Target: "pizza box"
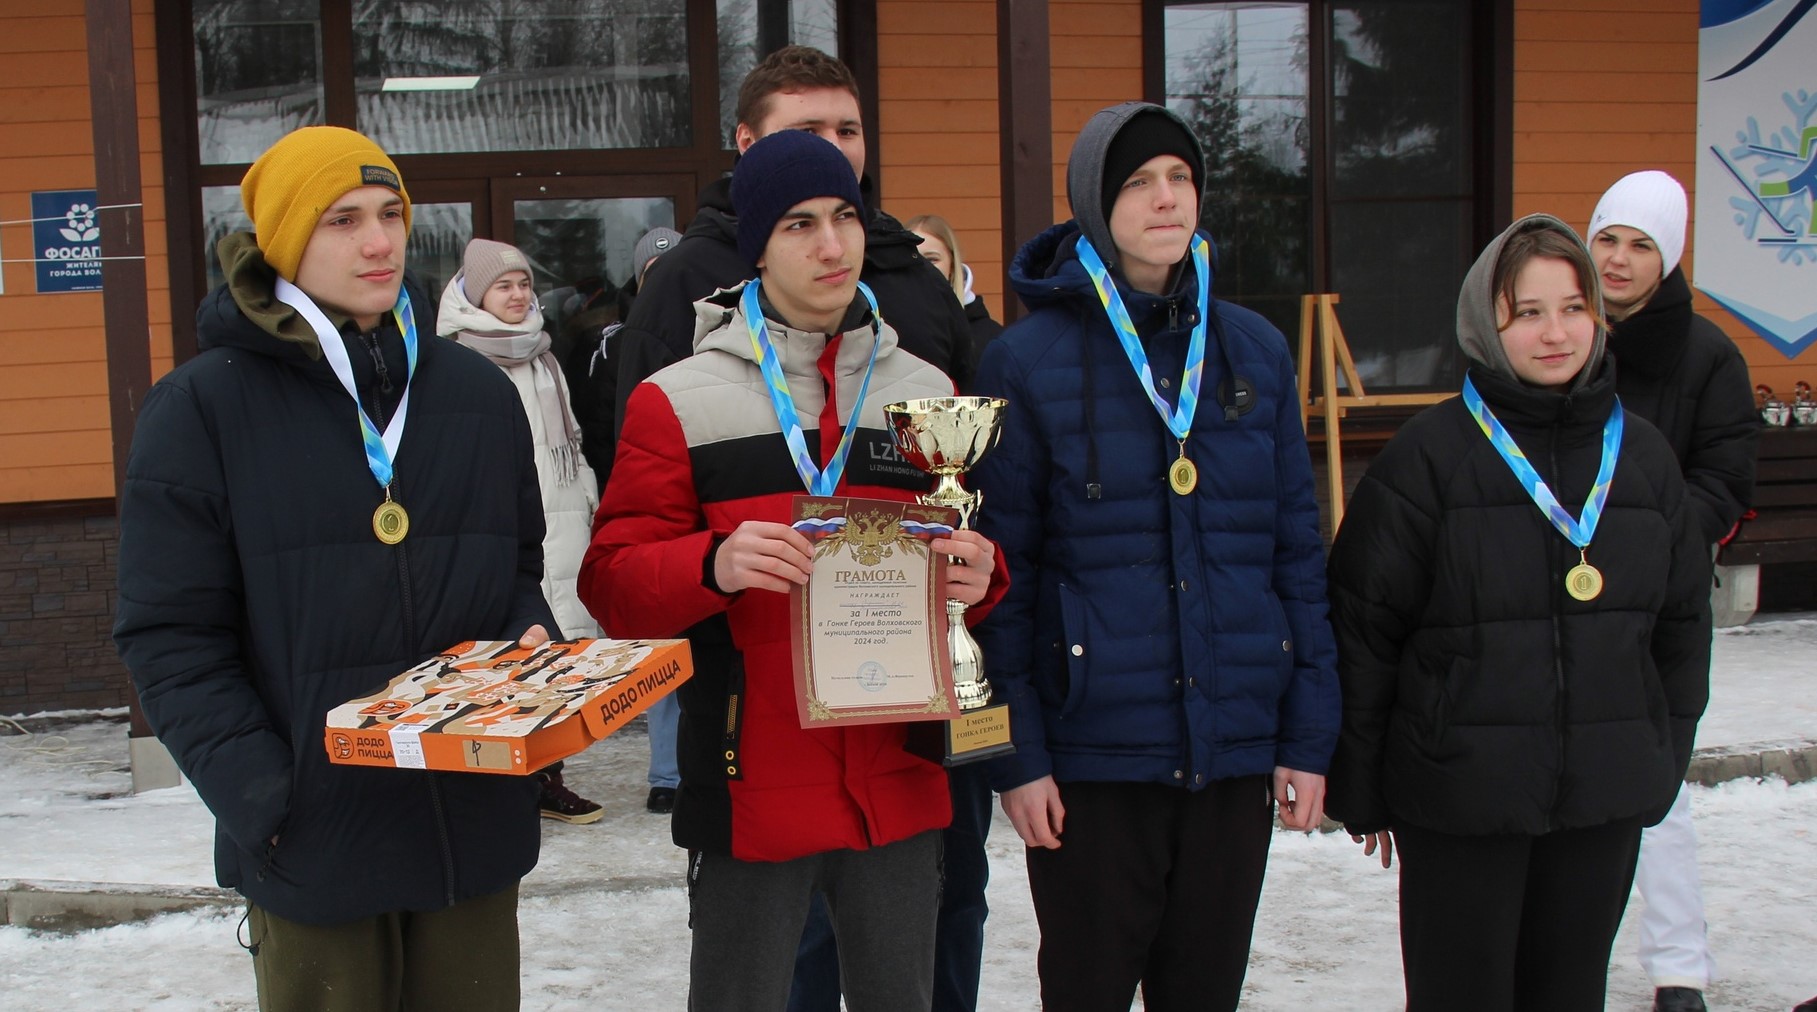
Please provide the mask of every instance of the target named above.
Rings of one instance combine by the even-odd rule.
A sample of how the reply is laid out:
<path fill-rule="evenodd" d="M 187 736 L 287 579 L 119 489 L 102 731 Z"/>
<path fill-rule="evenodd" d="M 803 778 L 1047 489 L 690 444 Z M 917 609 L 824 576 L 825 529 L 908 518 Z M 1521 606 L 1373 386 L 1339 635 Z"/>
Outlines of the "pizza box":
<path fill-rule="evenodd" d="M 331 762 L 339 764 L 527 775 L 578 752 L 621 728 L 692 675 L 691 651 L 686 640 L 615 640 L 603 638 L 550 642 L 535 648 L 519 647 L 515 641 L 467 641 L 396 676 L 383 690 L 339 705 L 326 714 L 325 745 Z"/>

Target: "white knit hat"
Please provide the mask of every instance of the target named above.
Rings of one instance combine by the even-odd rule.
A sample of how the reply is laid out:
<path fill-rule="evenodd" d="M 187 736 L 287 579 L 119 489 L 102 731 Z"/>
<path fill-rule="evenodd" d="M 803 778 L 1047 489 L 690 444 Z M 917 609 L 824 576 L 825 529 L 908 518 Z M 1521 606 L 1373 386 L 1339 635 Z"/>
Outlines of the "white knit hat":
<path fill-rule="evenodd" d="M 1681 184 L 1665 171 L 1647 170 L 1628 174 L 1610 187 L 1600 199 L 1591 218 L 1586 239 L 1591 240 L 1610 225 L 1631 227 L 1649 236 L 1660 250 L 1662 257 L 1662 276 L 1669 276 L 1678 265 L 1684 251 L 1688 209 L 1685 192 Z"/>

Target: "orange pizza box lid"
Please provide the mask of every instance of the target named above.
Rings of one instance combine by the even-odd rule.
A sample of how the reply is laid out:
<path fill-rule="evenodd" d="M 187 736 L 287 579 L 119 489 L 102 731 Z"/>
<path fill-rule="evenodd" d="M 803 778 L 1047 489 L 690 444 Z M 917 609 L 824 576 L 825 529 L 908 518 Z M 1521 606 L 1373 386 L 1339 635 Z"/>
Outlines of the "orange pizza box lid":
<path fill-rule="evenodd" d="M 619 729 L 692 675 L 691 654 L 686 640 L 579 639 L 524 648 L 511 641 L 470 641 L 458 644 L 395 677 L 384 689 L 333 708 L 326 717 L 325 746 L 333 763 L 525 775 L 578 752 Z"/>

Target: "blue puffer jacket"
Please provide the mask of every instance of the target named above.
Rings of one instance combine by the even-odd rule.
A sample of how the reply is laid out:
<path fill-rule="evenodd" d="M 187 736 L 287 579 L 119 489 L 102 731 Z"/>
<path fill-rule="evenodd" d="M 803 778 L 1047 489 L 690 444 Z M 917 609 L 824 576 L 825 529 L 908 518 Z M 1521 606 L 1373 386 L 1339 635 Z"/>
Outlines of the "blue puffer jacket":
<path fill-rule="evenodd" d="M 1000 545 L 1017 580 L 989 618 L 975 629 L 992 684 L 1010 704 L 1016 754 L 992 763 L 993 786 L 1003 791 L 1051 773 L 1059 781 L 1155 782 L 1200 789 L 1212 780 L 1270 772 L 1276 765 L 1323 774 L 1335 747 L 1340 711 L 1312 473 L 1295 397 L 1293 365 L 1281 334 L 1253 312 L 1215 300 L 1198 407 L 1186 450 L 1201 476 L 1193 494 L 1176 496 L 1164 478 L 1179 449 L 1138 380 L 1075 253 L 1078 225 L 1067 221 L 1025 244 L 1011 266 L 1011 283 L 1034 312 L 990 344 L 975 382 L 977 392 L 1009 399 L 1002 441 L 971 475 L 985 496 L 977 527 Z M 1198 317 L 1191 263 L 1167 298 L 1121 289 L 1165 399 L 1176 400 L 1190 332 Z"/>

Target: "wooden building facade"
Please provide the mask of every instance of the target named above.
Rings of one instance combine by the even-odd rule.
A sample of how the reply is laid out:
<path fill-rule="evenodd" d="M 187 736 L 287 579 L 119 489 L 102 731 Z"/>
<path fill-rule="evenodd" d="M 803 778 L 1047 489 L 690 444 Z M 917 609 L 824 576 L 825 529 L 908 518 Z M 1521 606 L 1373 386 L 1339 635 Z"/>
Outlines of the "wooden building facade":
<path fill-rule="evenodd" d="M 236 184 L 256 152 L 293 126 L 324 122 L 364 129 L 395 154 L 419 212 L 409 261 L 439 288 L 472 235 L 511 240 L 533 251 L 553 283 L 623 279 L 634 240 L 654 224 L 686 225 L 698 190 L 729 167 L 730 96 L 758 54 L 793 40 L 842 54 L 862 82 L 871 173 L 892 215 L 941 214 L 954 224 L 980 294 L 1003 316 L 1006 263 L 1035 228 L 1066 218 L 1065 163 L 1074 135 L 1094 110 L 1124 99 L 1167 101 L 1188 116 L 1212 152 L 1205 220 L 1222 247 L 1218 293 L 1263 311 L 1292 335 L 1301 293 L 1337 291 L 1352 347 L 1374 390 L 1452 390 L 1460 372 L 1448 325 L 1458 282 L 1479 247 L 1514 215 L 1544 210 L 1582 228 L 1600 192 L 1626 171 L 1659 167 L 1695 187 L 1698 0 L 1320 0 L 1226 3 L 1107 0 L 577 0 L 543 5 L 435 2 L 356 5 L 350 0 L 97 0 L 62 6 L 0 2 L 0 418 L 0 714 L 126 704 L 130 691 L 110 644 L 116 469 L 142 387 L 194 352 L 193 307 L 212 282 L 208 250 L 221 233 L 242 226 Z M 99 205 L 143 205 L 99 212 L 105 252 L 128 257 L 142 276 L 99 291 L 41 292 L 32 195 L 97 188 Z M 1759 381 L 1780 390 L 1814 377 L 1700 295 L 1697 306 L 1734 336 Z M 408 83 L 464 72 L 474 83 L 437 92 Z M 131 133 L 136 165 L 115 144 Z"/>

